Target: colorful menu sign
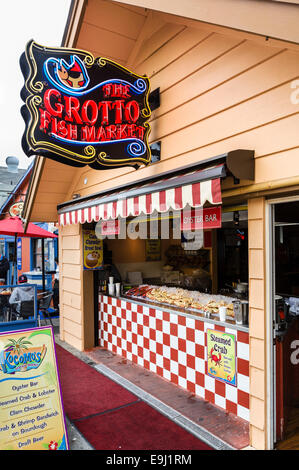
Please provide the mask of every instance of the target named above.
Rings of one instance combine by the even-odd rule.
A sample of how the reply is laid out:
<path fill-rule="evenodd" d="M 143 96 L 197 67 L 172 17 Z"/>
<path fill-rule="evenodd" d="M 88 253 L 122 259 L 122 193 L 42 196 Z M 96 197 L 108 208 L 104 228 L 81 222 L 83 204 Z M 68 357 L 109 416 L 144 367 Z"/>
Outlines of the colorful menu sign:
<path fill-rule="evenodd" d="M 103 262 L 103 240 L 98 238 L 95 233 L 95 230 L 83 230 L 83 264 L 84 270 L 90 270 L 101 269 Z"/>
<path fill-rule="evenodd" d="M 236 339 L 234 334 L 224 332 L 210 329 L 207 329 L 206 335 L 207 343 L 207 351 L 208 355 L 207 360 L 207 374 L 214 378 L 235 386 L 237 385 L 236 378 L 237 377 L 236 370 Z"/>
<path fill-rule="evenodd" d="M 0 338 L 0 450 L 68 450 L 68 442 L 61 397 L 54 346 L 53 333 L 51 326 L 32 329 L 1 333 Z"/>
<path fill-rule="evenodd" d="M 43 47 L 32 40 L 28 43 L 20 61 L 21 69 L 26 82 L 20 94 L 25 104 L 21 109 L 26 126 L 22 141 L 23 150 L 27 156 L 41 155 L 72 166 L 81 166 L 88 165 L 95 169 L 105 169 L 109 167 L 134 166 L 141 164 L 150 164 L 151 154 L 148 139 L 150 128 L 148 122 L 151 112 L 148 100 L 150 85 L 148 78 L 134 73 L 109 59 L 100 57 L 96 58 L 90 53 L 76 49 Z"/>

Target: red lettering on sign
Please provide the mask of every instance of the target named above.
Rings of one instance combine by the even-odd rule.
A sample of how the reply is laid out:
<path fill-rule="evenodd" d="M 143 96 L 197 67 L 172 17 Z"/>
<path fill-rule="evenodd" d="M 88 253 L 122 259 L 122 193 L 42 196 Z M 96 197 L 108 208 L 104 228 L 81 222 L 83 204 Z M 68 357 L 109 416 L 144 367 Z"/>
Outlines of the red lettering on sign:
<path fill-rule="evenodd" d="M 125 107 L 125 117 L 126 121 L 134 123 L 138 120 L 140 111 L 139 109 L 139 105 L 135 100 L 128 102 Z"/>
<path fill-rule="evenodd" d="M 215 207 L 203 208 L 201 207 L 189 210 L 183 210 L 181 214 L 181 230 L 196 230 L 214 228 L 219 228 L 222 226 L 221 207 L 220 205 Z"/>
<path fill-rule="evenodd" d="M 61 95 L 59 91 L 54 89 L 50 89 L 45 92 L 44 99 L 44 104 L 47 111 L 53 116 L 62 117 L 63 105 L 60 103 L 61 99 Z M 52 106 L 55 105 L 55 108 Z"/>
<path fill-rule="evenodd" d="M 86 101 L 85 101 L 82 107 L 82 117 L 83 121 L 88 123 L 92 125 L 96 123 L 98 116 L 98 107 L 94 100 L 88 100 Z"/>
<path fill-rule="evenodd" d="M 140 110 L 138 102 L 134 100 L 125 101 L 125 99 L 107 100 L 97 102 L 91 99 L 84 101 L 82 105 L 79 99 L 75 96 L 70 96 L 62 95 L 57 89 L 48 89 L 44 95 L 44 108 L 40 108 L 40 129 L 46 133 L 59 136 L 67 139 L 71 141 L 78 140 L 89 142 L 96 142 L 118 140 L 130 138 L 137 138 L 143 140 L 145 132 L 145 128 L 136 124 L 140 115 Z M 104 95 L 108 97 L 126 98 L 130 98 L 129 85 L 125 85 L 109 83 L 103 86 Z M 95 126 L 98 122 L 99 126 Z"/>
<path fill-rule="evenodd" d="M 65 109 L 66 117 L 65 119 L 69 121 L 73 121 L 75 119 L 76 123 L 81 124 L 83 123 L 81 118 L 79 114 L 80 104 L 80 100 L 79 102 L 78 98 L 72 96 L 68 97 L 69 96 L 64 96 L 65 104 Z"/>

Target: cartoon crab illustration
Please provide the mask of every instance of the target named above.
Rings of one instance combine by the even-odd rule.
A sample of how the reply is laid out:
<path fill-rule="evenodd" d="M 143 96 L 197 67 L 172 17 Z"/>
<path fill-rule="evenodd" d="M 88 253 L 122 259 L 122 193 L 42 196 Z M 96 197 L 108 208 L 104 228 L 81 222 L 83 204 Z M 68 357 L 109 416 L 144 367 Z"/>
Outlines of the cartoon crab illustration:
<path fill-rule="evenodd" d="M 208 356 L 208 357 L 211 361 L 215 363 L 216 367 L 218 364 L 219 368 L 222 363 L 221 360 L 221 356 L 220 352 L 218 357 L 214 352 L 214 350 L 215 349 L 211 348 L 210 352 Z"/>
<path fill-rule="evenodd" d="M 84 89 L 88 86 L 89 82 L 89 78 L 86 70 L 84 62 L 76 55 L 72 55 L 70 58 L 69 63 L 64 59 L 59 59 L 51 57 L 44 64 L 44 72 L 46 77 L 52 85 L 56 86 L 57 88 L 65 91 L 67 90 L 75 90 L 79 91 Z"/>
<path fill-rule="evenodd" d="M 61 60 L 59 65 L 57 68 L 57 73 L 60 80 L 65 84 L 73 88 L 80 88 L 84 86 L 86 82 L 84 78 L 83 69 L 84 71 L 84 66 L 78 57 L 73 56 L 73 61 L 69 65 L 65 61 Z"/>

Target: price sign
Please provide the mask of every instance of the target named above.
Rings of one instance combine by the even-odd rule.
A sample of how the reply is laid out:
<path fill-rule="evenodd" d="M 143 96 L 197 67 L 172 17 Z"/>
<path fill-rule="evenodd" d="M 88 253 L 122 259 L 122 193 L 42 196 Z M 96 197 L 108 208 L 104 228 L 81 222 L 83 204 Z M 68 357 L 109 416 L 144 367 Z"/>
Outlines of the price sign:
<path fill-rule="evenodd" d="M 236 378 L 237 380 L 236 365 L 236 338 L 234 334 L 208 329 L 207 330 L 206 334 L 207 344 L 207 350 L 208 354 L 207 361 L 207 374 L 214 378 L 234 386 L 237 386 Z"/>

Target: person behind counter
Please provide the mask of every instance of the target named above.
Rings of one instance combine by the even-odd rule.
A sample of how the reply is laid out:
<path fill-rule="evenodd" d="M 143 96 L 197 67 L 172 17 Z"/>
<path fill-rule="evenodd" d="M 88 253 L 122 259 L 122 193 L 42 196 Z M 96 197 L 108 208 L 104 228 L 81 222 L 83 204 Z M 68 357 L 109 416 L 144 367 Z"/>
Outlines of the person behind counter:
<path fill-rule="evenodd" d="M 109 277 L 113 277 L 114 278 L 114 282 L 121 282 L 121 277 L 118 271 L 118 270 L 114 264 L 105 264 L 102 269 L 98 271 L 98 281 L 100 290 L 104 290 L 104 286 L 108 286 Z"/>

